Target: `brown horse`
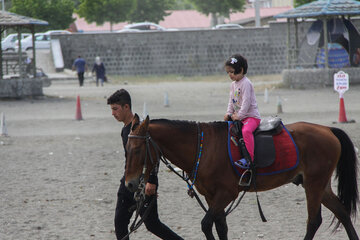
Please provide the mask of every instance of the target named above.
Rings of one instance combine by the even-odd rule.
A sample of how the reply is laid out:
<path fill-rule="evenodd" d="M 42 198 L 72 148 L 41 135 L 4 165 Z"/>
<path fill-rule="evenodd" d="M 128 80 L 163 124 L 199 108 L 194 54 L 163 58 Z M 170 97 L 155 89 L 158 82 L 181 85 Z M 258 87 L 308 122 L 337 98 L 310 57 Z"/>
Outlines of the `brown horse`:
<path fill-rule="evenodd" d="M 227 145 L 228 123 L 224 122 L 200 123 L 184 121 L 174 121 L 163 119 L 149 121 L 149 116 L 142 123 L 135 114 L 126 148 L 128 153 L 126 169 L 126 185 L 132 192 L 137 190 L 141 179 L 147 180 L 150 172 L 161 154 L 175 165 L 185 171 L 195 182 L 195 186 L 199 193 L 204 195 L 209 208 L 202 221 L 202 230 L 208 239 L 215 239 L 211 230 L 214 222 L 219 239 L 227 239 L 227 225 L 224 210 L 229 203 L 237 198 L 239 192 L 245 189 L 238 185 L 239 177 L 235 172 L 229 160 Z M 322 221 L 321 212 L 321 204 L 328 208 L 345 228 L 349 238 L 353 240 L 359 239 L 351 221 L 351 217 L 356 215 L 358 198 L 357 177 L 357 159 L 353 143 L 345 132 L 339 129 L 303 122 L 286 125 L 298 147 L 299 155 L 299 164 L 295 169 L 270 176 L 257 176 L 256 181 L 257 191 L 266 191 L 294 181 L 296 179 L 300 179 L 306 194 L 308 217 L 305 239 L 313 239 L 314 236 Z M 196 179 L 191 175 L 198 157 L 198 126 L 204 134 L 201 160 L 197 170 Z M 338 197 L 334 194 L 331 188 L 331 178 L 335 168 L 338 181 Z M 247 191 L 254 191 L 252 187 Z"/>

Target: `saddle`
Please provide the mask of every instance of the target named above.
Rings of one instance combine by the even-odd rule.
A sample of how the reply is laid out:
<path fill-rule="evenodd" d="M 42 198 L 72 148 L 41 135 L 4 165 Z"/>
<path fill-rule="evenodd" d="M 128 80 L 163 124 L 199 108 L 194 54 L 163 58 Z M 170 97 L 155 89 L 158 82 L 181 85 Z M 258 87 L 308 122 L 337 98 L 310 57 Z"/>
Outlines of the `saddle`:
<path fill-rule="evenodd" d="M 261 168 L 269 166 L 275 161 L 276 156 L 275 152 L 275 148 L 273 136 L 282 133 L 283 126 L 280 118 L 276 117 L 268 117 L 261 120 L 259 127 L 255 130 L 254 135 L 255 148 L 254 151 L 254 162 L 256 167 Z"/>
<path fill-rule="evenodd" d="M 262 119 L 259 126 L 254 132 L 254 142 L 255 146 L 254 153 L 254 165 L 258 168 L 263 168 L 269 166 L 274 162 L 276 157 L 275 152 L 275 147 L 274 143 L 273 136 L 282 133 L 283 126 L 280 118 L 276 117 L 267 117 Z M 242 136 L 241 132 L 241 129 L 232 126 L 231 130 L 233 136 Z M 236 141 L 233 137 L 232 139 L 233 142 Z"/>

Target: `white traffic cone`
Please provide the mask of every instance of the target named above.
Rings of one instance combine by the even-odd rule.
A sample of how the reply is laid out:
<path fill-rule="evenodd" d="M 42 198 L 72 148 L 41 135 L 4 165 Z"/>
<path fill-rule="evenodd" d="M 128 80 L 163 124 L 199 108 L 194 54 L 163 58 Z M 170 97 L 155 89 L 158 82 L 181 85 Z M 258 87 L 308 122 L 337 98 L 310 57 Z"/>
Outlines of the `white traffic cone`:
<path fill-rule="evenodd" d="M 170 106 L 169 103 L 168 94 L 169 93 L 165 92 L 164 97 L 164 107 L 169 107 Z"/>
<path fill-rule="evenodd" d="M 277 111 L 278 115 L 279 113 L 283 113 L 282 106 L 281 98 L 279 95 L 277 98 Z"/>
<path fill-rule="evenodd" d="M 147 106 L 146 102 L 144 102 L 143 109 L 143 118 L 144 120 L 147 116 L 148 115 Z"/>
<path fill-rule="evenodd" d="M 8 136 L 8 134 L 5 121 L 5 115 L 2 111 L 1 115 L 0 124 L 0 136 Z"/>
<path fill-rule="evenodd" d="M 264 93 L 264 103 L 269 103 L 269 101 L 268 96 L 269 98 L 268 94 L 268 90 L 269 89 L 265 88 Z"/>

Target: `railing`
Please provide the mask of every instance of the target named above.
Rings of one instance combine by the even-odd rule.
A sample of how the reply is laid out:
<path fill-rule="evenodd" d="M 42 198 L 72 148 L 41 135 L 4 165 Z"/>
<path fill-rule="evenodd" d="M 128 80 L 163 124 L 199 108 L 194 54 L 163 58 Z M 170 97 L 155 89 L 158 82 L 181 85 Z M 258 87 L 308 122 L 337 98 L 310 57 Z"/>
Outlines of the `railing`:
<path fill-rule="evenodd" d="M 2 55 L 2 64 L 3 74 L 6 75 L 20 75 L 19 62 L 19 54 L 16 52 L 3 52 Z M 27 57 L 27 53 L 26 52 L 22 52 L 22 58 L 21 56 L 22 62 L 21 67 L 22 73 L 26 73 L 27 71 L 28 65 L 26 62 Z"/>

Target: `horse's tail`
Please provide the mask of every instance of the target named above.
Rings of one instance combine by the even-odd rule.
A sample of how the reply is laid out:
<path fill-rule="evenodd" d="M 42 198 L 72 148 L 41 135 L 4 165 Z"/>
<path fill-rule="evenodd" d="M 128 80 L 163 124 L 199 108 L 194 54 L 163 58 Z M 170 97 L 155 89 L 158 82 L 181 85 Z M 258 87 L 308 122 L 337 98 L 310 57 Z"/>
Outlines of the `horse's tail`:
<path fill-rule="evenodd" d="M 341 144 L 341 154 L 340 159 L 337 165 L 336 174 L 336 178 L 338 178 L 338 196 L 341 202 L 344 206 L 346 210 L 351 216 L 356 217 L 357 205 L 359 199 L 357 181 L 357 172 L 358 168 L 357 163 L 357 158 L 355 150 L 353 143 L 347 134 L 343 130 L 336 128 L 330 128 L 333 133 L 339 140 Z"/>

